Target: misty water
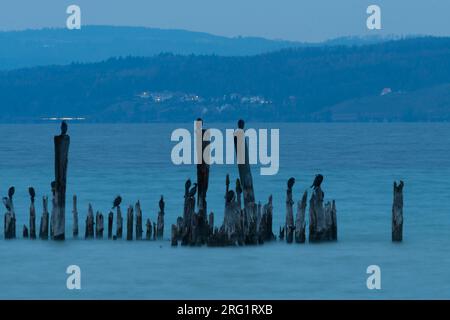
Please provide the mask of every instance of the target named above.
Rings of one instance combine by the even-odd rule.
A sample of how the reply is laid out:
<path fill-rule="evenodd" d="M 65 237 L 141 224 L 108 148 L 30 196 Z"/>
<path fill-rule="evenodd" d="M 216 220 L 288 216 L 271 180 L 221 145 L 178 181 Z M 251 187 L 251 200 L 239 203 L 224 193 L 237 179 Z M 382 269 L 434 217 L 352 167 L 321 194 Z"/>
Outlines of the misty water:
<path fill-rule="evenodd" d="M 273 193 L 274 205 L 274 230 L 284 223 L 286 180 L 295 176 L 294 200 L 298 201 L 317 173 L 325 175 L 323 186 L 326 199 L 336 199 L 338 222 L 338 242 L 319 244 L 287 244 L 279 241 L 253 247 L 213 248 L 170 247 L 170 226 L 182 212 L 184 183 L 187 178 L 196 179 L 195 166 L 174 166 L 169 155 L 175 143 L 170 141 L 171 130 L 182 127 L 192 130 L 193 124 L 70 124 L 71 145 L 68 176 L 67 241 L 61 242 L 22 239 L 22 225 L 28 223 L 29 206 L 28 187 L 33 185 L 37 192 L 37 225 L 42 212 L 42 196 L 50 193 L 50 183 L 53 178 L 53 135 L 59 132 L 59 123 L 34 125 L 0 125 L 0 192 L 3 197 L 11 184 L 16 187 L 15 203 L 19 240 L 3 241 L 3 217 L 0 244 L 0 298 L 53 298 L 198 299 L 244 298 L 248 299 L 413 298 L 450 298 L 450 139 L 450 124 L 419 123 L 415 124 L 305 124 L 301 123 L 261 124 L 248 123 L 247 127 L 280 128 L 280 170 L 276 176 L 260 176 L 257 165 L 253 169 L 256 198 L 264 204 Z M 141 201 L 144 218 L 156 219 L 159 196 L 164 193 L 166 202 L 165 241 L 124 241 L 71 239 L 71 196 L 77 193 L 81 236 L 83 236 L 88 203 L 107 216 L 117 193 L 123 196 L 123 210 L 130 204 Z M 207 198 L 209 210 L 216 214 L 216 226 L 223 219 L 225 174 L 229 173 L 233 181 L 237 176 L 237 167 L 232 165 L 212 166 Z M 400 244 L 391 243 L 391 213 L 393 180 L 404 180 L 404 241 Z M 74 264 L 80 266 L 82 274 L 82 289 L 71 291 L 66 288 L 66 267 Z M 370 265 L 381 266 L 382 290 L 368 290 L 366 286 L 366 268 Z M 206 124 L 210 127 L 234 128 L 235 124 Z"/>

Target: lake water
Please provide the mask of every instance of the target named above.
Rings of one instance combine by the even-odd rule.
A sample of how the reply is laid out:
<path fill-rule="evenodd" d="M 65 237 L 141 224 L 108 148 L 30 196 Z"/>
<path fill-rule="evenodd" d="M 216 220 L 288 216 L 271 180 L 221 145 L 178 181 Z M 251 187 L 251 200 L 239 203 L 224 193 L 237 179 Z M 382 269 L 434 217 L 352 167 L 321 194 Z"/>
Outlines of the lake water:
<path fill-rule="evenodd" d="M 101 299 L 110 298 L 143 299 L 169 298 L 174 299 L 241 299 L 331 299 L 450 298 L 450 124 L 305 124 L 297 123 L 247 124 L 247 127 L 280 128 L 280 172 L 274 176 L 260 176 L 256 166 L 253 171 L 256 198 L 264 204 L 271 193 L 274 200 L 274 230 L 284 223 L 286 180 L 295 176 L 294 196 L 297 201 L 319 171 L 325 176 L 323 187 L 326 199 L 336 199 L 338 219 L 338 243 L 288 245 L 280 241 L 255 247 L 223 248 L 171 248 L 169 240 L 170 226 L 182 212 L 184 183 L 187 178 L 196 179 L 195 166 L 174 166 L 170 159 L 172 130 L 183 126 L 192 131 L 192 124 L 70 124 L 71 143 L 68 184 L 67 241 L 60 242 L 21 239 L 22 225 L 28 221 L 28 186 L 33 185 L 37 192 L 37 221 L 42 213 L 41 196 L 49 193 L 53 172 L 53 135 L 59 131 L 59 123 L 35 125 L 0 125 L 0 193 L 5 196 L 10 185 L 16 186 L 15 204 L 19 239 L 11 241 L 0 240 L 0 299 L 27 298 Z M 165 241 L 91 241 L 71 239 L 71 196 L 75 192 L 79 199 L 80 234 L 84 234 L 84 222 L 89 202 L 106 215 L 116 194 L 122 194 L 124 207 L 141 200 L 144 218 L 156 219 L 160 194 L 164 194 L 166 201 L 166 220 Z M 222 220 L 225 174 L 229 172 L 233 181 L 237 176 L 237 167 L 230 166 L 212 166 L 207 206 L 216 214 L 216 224 Z M 404 241 L 400 244 L 391 243 L 392 182 L 400 179 L 404 180 Z M 82 290 L 69 291 L 66 287 L 66 267 L 74 264 L 80 266 L 82 274 Z M 381 268 L 382 290 L 368 290 L 366 286 L 366 267 L 378 264 Z M 234 124 L 208 124 L 209 127 L 233 128 Z"/>

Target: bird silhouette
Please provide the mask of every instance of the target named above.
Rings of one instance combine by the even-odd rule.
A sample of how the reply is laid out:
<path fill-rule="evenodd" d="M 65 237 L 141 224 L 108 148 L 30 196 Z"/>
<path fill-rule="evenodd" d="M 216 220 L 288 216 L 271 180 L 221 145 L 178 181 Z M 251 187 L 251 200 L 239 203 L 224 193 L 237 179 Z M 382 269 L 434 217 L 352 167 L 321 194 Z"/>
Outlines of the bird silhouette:
<path fill-rule="evenodd" d="M 231 190 L 227 192 L 226 197 L 226 202 L 228 203 L 232 201 L 233 201 L 233 200 L 235 196 L 235 194 L 233 190 Z"/>
<path fill-rule="evenodd" d="M 68 126 L 66 121 L 62 121 L 61 126 L 61 135 L 66 135 L 68 130 Z"/>
<path fill-rule="evenodd" d="M 36 195 L 35 190 L 33 187 L 29 187 L 29 189 L 28 189 L 30 197 L 32 202 L 34 202 L 35 196 Z"/>
<path fill-rule="evenodd" d="M 8 191 L 8 195 L 9 199 L 13 199 L 12 198 L 15 192 L 15 187 L 13 186 L 11 187 L 10 187 Z"/>
<path fill-rule="evenodd" d="M 188 179 L 185 184 L 185 194 L 186 196 L 189 192 L 189 188 L 190 190 L 191 184 L 192 184 L 190 179 Z"/>
<path fill-rule="evenodd" d="M 245 124 L 244 120 L 240 119 L 238 122 L 238 128 L 240 129 L 244 129 Z"/>
<path fill-rule="evenodd" d="M 197 191 L 197 183 L 194 183 L 192 188 L 190 190 L 188 194 L 188 197 L 194 197 Z"/>
<path fill-rule="evenodd" d="M 311 184 L 311 188 L 317 189 L 318 188 L 321 186 L 321 182 L 322 183 L 324 178 L 323 175 L 319 174 L 318 173 L 315 177 L 315 178 L 312 185 Z"/>
<path fill-rule="evenodd" d="M 159 207 L 161 212 L 164 212 L 165 204 L 164 199 L 162 194 L 159 202 Z"/>
<path fill-rule="evenodd" d="M 118 196 L 114 199 L 112 210 L 113 209 L 117 207 L 120 206 L 120 205 L 122 201 L 122 199 L 120 195 Z"/>
<path fill-rule="evenodd" d="M 295 183 L 295 178 L 292 177 L 288 180 L 287 185 L 288 189 L 292 189 L 292 188 Z"/>

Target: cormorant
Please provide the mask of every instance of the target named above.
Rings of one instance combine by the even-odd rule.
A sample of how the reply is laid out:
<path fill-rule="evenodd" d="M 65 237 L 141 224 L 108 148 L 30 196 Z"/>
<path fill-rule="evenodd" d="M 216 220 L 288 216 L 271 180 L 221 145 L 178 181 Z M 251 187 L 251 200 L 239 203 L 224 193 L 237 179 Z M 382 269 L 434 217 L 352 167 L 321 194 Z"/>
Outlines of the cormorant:
<path fill-rule="evenodd" d="M 192 184 L 190 179 L 188 179 L 185 184 L 185 194 L 186 196 L 189 192 L 189 188 L 190 190 L 191 184 Z"/>
<path fill-rule="evenodd" d="M 62 121 L 61 126 L 61 135 L 66 135 L 68 130 L 68 126 L 66 122 L 67 121 Z"/>
<path fill-rule="evenodd" d="M 315 177 L 313 184 L 311 185 L 311 189 L 312 188 L 316 189 L 319 188 L 324 178 L 323 175 L 319 174 L 318 173 Z"/>
<path fill-rule="evenodd" d="M 164 199 L 162 194 L 159 202 L 159 207 L 161 212 L 165 212 L 164 211 L 165 204 Z"/>
<path fill-rule="evenodd" d="M 231 190 L 227 192 L 226 197 L 226 202 L 229 203 L 234 199 L 235 195 L 234 191 L 232 190 Z"/>
<path fill-rule="evenodd" d="M 8 191 L 8 195 L 9 199 L 13 199 L 12 198 L 15 192 L 15 187 L 13 186 L 11 187 L 10 187 Z"/>
<path fill-rule="evenodd" d="M 118 196 L 114 199 L 113 206 L 112 210 L 113 209 L 117 207 L 120 206 L 120 205 L 122 201 L 122 199 L 120 195 Z"/>
<path fill-rule="evenodd" d="M 288 189 L 292 189 L 293 186 L 295 182 L 295 178 L 292 177 L 288 180 L 287 185 Z"/>
<path fill-rule="evenodd" d="M 240 129 L 244 129 L 245 124 L 244 120 L 240 119 L 238 122 L 238 128 Z"/>
<path fill-rule="evenodd" d="M 188 194 L 188 197 L 194 197 L 197 191 L 197 183 L 194 183 L 192 188 L 190 190 Z"/>
<path fill-rule="evenodd" d="M 29 190 L 29 194 L 32 202 L 34 202 L 35 197 L 36 193 L 35 195 L 35 189 L 33 187 L 29 187 L 28 192 Z"/>

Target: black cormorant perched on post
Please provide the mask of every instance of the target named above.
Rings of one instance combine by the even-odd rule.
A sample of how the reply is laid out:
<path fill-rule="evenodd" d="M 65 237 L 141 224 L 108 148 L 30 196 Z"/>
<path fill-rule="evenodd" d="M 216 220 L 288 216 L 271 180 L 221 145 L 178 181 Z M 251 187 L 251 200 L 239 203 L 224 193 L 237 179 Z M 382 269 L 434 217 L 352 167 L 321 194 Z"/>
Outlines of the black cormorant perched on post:
<path fill-rule="evenodd" d="M 31 200 L 31 202 L 34 202 L 36 193 L 35 194 L 35 189 L 33 187 L 29 187 L 29 189 L 28 189 Z"/>
<path fill-rule="evenodd" d="M 318 188 L 321 186 L 321 182 L 322 183 L 324 178 L 323 175 L 319 174 L 318 173 L 315 177 L 313 184 L 312 183 L 311 188 L 317 189 Z"/>
<path fill-rule="evenodd" d="M 188 179 L 185 184 L 185 194 L 186 196 L 189 192 L 189 188 L 190 190 L 191 184 L 192 184 L 190 179 Z"/>
<path fill-rule="evenodd" d="M 164 212 L 165 204 L 164 199 L 162 194 L 159 202 L 159 207 L 161 212 Z"/>
<path fill-rule="evenodd" d="M 8 195 L 9 199 L 13 199 L 12 198 L 15 192 L 15 187 L 13 186 L 11 187 L 10 187 L 8 191 Z"/>
<path fill-rule="evenodd" d="M 194 183 L 192 188 L 190 190 L 188 194 L 188 197 L 194 197 L 197 191 L 197 183 Z"/>
<path fill-rule="evenodd" d="M 292 188 L 295 183 L 295 178 L 292 177 L 288 180 L 287 185 L 288 189 L 292 189 Z"/>
<path fill-rule="evenodd" d="M 62 121 L 61 126 L 61 135 L 66 135 L 68 130 L 68 126 L 66 121 Z"/>
<path fill-rule="evenodd" d="M 233 190 L 229 190 L 226 194 L 226 202 L 229 203 L 232 201 L 233 201 L 233 200 L 235 196 L 235 194 Z"/>
<path fill-rule="evenodd" d="M 114 199 L 113 205 L 113 209 L 119 206 L 120 206 L 120 205 L 122 201 L 122 199 L 120 195 L 118 196 Z"/>

